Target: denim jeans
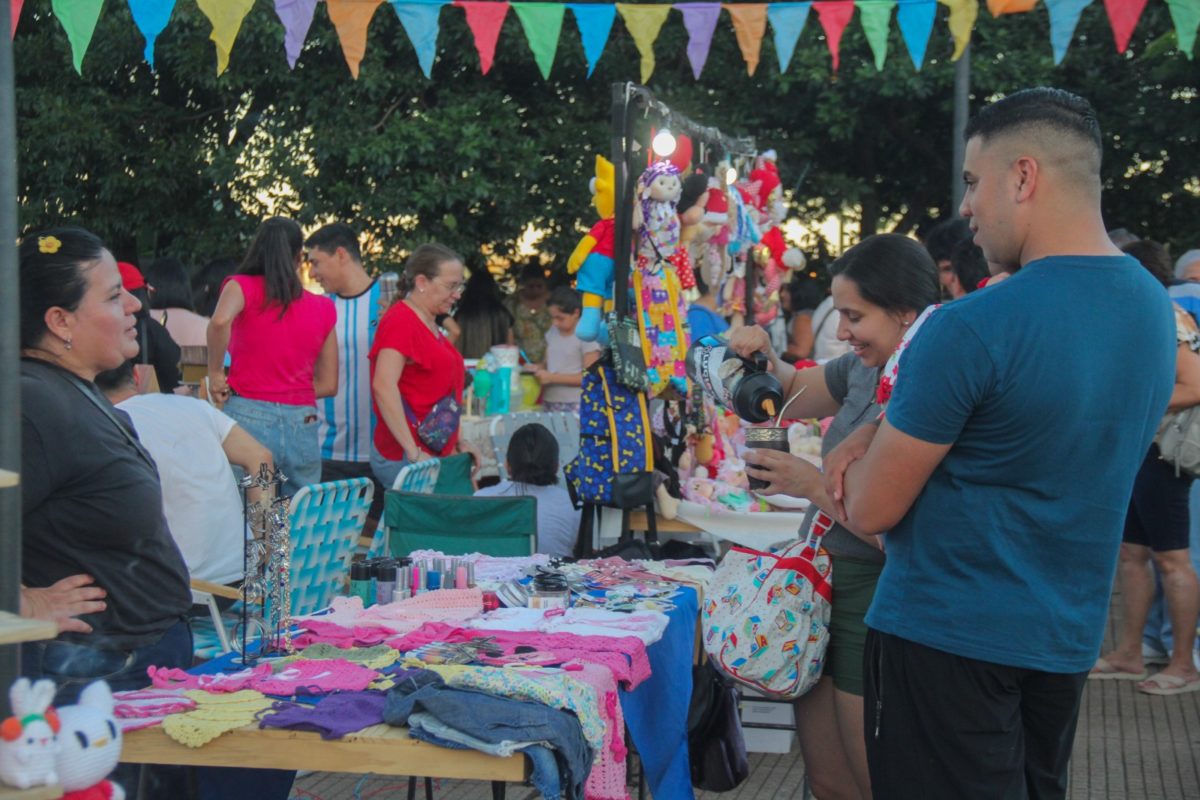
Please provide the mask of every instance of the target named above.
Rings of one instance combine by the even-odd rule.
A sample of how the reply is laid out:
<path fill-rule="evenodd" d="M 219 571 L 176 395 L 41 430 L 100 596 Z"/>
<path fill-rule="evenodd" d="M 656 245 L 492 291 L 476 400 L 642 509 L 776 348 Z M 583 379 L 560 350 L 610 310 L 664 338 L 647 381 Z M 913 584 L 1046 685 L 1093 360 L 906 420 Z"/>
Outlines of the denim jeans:
<path fill-rule="evenodd" d="M 370 464 L 375 477 L 383 486 L 386 491 L 392 489 L 396 478 L 403 467 L 407 465 L 407 459 L 391 460 L 382 455 L 372 443 L 370 458 Z"/>
<path fill-rule="evenodd" d="M 293 496 L 304 486 L 320 482 L 321 472 L 320 446 L 318 436 L 318 426 L 315 406 L 300 406 L 253 400 L 233 395 L 222 409 L 260 443 L 272 452 L 277 469 L 282 471 L 287 479 L 283 487 L 283 494 Z"/>
<path fill-rule="evenodd" d="M 1155 650 L 1169 655 L 1173 648 L 1172 626 L 1166 608 L 1161 579 L 1156 568 L 1154 572 L 1155 586 L 1155 597 L 1147 618 L 1147 622 L 1143 632 L 1143 644 Z M 1190 526 L 1189 546 L 1191 562 L 1200 575 L 1200 481 L 1194 481 L 1189 496 Z M 1196 651 L 1200 654 L 1200 636 L 1196 642 Z"/>

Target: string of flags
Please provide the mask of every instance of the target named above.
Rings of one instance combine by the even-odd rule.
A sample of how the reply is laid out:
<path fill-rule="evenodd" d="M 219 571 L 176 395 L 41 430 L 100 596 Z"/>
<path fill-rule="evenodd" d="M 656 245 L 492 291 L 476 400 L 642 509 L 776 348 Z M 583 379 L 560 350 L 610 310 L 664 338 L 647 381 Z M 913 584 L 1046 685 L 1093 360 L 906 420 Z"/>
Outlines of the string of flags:
<path fill-rule="evenodd" d="M 656 66 L 655 43 L 672 10 L 679 13 L 688 35 L 687 57 L 696 81 L 701 77 L 722 11 L 729 15 L 749 75 L 760 66 L 761 45 L 769 22 L 781 73 L 787 71 L 799 37 L 813 10 L 824 33 L 834 71 L 838 70 L 840 41 L 856 10 L 878 71 L 882 70 L 888 55 L 889 32 L 893 11 L 914 69 L 921 70 L 939 3 L 949 8 L 948 27 L 954 42 L 953 59 L 958 60 L 969 41 L 979 12 L 979 0 L 814 0 L 807 2 L 741 3 L 700 2 L 658 3 L 567 3 L 494 0 L 324 0 L 351 74 L 357 79 L 366 50 L 368 25 L 384 1 L 392 7 L 416 53 L 422 73 L 429 79 L 436 54 L 442 7 L 461 8 L 474 39 L 482 73 L 487 74 L 493 65 L 501 29 L 510 9 L 516 14 L 543 79 L 549 78 L 568 9 L 578 29 L 590 77 L 605 48 L 618 13 L 640 54 L 641 83 L 647 83 Z M 243 21 L 255 0 L 195 0 L 211 25 L 218 75 L 224 72 Z M 105 0 L 52 0 L 52 9 L 68 36 L 75 70 L 80 72 Z M 285 52 L 290 67 L 294 68 L 312 23 L 318 0 L 274 0 L 274 8 L 285 30 Z M 1051 47 L 1056 65 L 1064 59 L 1082 11 L 1094 0 L 1043 0 L 1049 14 Z M 145 40 L 144 57 L 153 69 L 156 38 L 168 25 L 176 0 L 127 0 L 135 23 Z M 1118 52 L 1124 53 L 1148 0 L 1103 0 Z M 1200 18 L 1200 0 L 1166 0 L 1180 50 L 1192 60 Z M 985 0 L 992 16 L 1031 12 L 1039 0 Z M 10 0 L 14 37 L 24 0 Z"/>

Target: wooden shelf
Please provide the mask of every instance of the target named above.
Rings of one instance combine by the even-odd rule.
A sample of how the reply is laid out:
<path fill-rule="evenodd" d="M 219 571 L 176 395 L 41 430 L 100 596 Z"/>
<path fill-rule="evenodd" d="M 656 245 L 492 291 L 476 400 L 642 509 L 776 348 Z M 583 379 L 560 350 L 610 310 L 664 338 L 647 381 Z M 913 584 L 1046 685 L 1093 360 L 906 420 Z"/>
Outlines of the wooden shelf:
<path fill-rule="evenodd" d="M 0 612 L 0 645 L 13 644 L 52 639 L 57 635 L 57 627 L 53 621 L 36 620 L 23 618 L 8 612 Z"/>
<path fill-rule="evenodd" d="M 0 469 L 0 489 L 5 488 L 10 488 L 18 486 L 20 481 L 20 477 L 18 473 L 12 471 Z"/>
<path fill-rule="evenodd" d="M 57 800 L 62 797 L 63 791 L 57 786 L 39 786 L 24 790 L 13 788 L 0 783 L 0 800 Z"/>

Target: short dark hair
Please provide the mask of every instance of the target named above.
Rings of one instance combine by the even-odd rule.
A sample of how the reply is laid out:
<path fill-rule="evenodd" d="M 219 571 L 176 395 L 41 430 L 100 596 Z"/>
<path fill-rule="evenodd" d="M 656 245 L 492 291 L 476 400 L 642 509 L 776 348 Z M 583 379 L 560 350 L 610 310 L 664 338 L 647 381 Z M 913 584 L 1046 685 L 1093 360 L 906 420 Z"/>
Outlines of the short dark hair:
<path fill-rule="evenodd" d="M 940 222 L 930 229 L 923 242 L 925 247 L 936 264 L 950 260 L 954 251 L 962 241 L 972 239 L 969 223 L 964 218 L 955 218 Z"/>
<path fill-rule="evenodd" d="M 889 312 L 921 311 L 938 300 L 940 289 L 937 266 L 924 247 L 914 240 L 899 234 L 877 234 L 869 237 L 849 249 L 830 266 L 830 274 L 853 281 L 864 300 Z"/>
<path fill-rule="evenodd" d="M 539 423 L 529 423 L 517 429 L 511 437 L 506 455 L 511 479 L 516 482 L 539 486 L 555 485 L 558 481 L 559 463 L 559 449 L 558 444 L 552 433 L 544 426 Z"/>
<path fill-rule="evenodd" d="M 968 122 L 964 132 L 964 142 L 979 136 L 985 142 L 994 136 L 1024 127 L 1031 126 L 1051 129 L 1058 135 L 1063 134 L 1089 142 L 1094 148 L 1098 159 L 1102 151 L 1102 135 L 1095 109 L 1085 98 L 1061 89 L 1049 87 L 1037 87 L 1016 92 L 986 106 Z"/>
<path fill-rule="evenodd" d="M 1169 254 L 1165 246 L 1153 240 L 1140 239 L 1123 245 L 1120 249 L 1125 253 L 1133 257 L 1147 269 L 1153 277 L 1165 286 L 1170 286 L 1174 279 L 1174 272 Z"/>
<path fill-rule="evenodd" d="M 951 255 L 950 259 L 952 268 L 961 286 L 966 293 L 970 293 L 979 288 L 979 284 L 990 276 L 988 265 L 982 250 L 970 240 L 962 241 Z"/>
<path fill-rule="evenodd" d="M 361 251 L 357 233 L 351 226 L 345 223 L 338 222 L 323 226 L 308 237 L 304 243 L 307 248 L 318 248 L 327 253 L 333 254 L 339 247 L 344 248 L 354 261 L 361 262 Z"/>
<path fill-rule="evenodd" d="M 101 372 L 96 375 L 94 382 L 101 391 L 107 393 L 135 385 L 135 360 L 131 359 L 126 361 L 121 365 L 113 369 Z"/>
<path fill-rule="evenodd" d="M 552 293 L 546 305 L 559 308 L 564 314 L 571 314 L 582 310 L 582 302 L 580 293 L 574 289 L 568 286 L 558 286 Z"/>
<path fill-rule="evenodd" d="M 73 226 L 61 226 L 29 234 L 19 244 L 20 344 L 21 348 L 37 348 L 48 331 L 45 321 L 46 312 L 51 308 L 58 307 L 75 312 L 89 287 L 84 266 L 101 258 L 105 249 L 100 238 L 85 229 Z"/>
<path fill-rule="evenodd" d="M 166 257 L 155 260 L 145 270 L 145 279 L 155 290 L 150 296 L 151 306 L 155 309 L 180 308 L 195 312 L 191 283 L 185 267 L 179 259 L 172 257 Z"/>

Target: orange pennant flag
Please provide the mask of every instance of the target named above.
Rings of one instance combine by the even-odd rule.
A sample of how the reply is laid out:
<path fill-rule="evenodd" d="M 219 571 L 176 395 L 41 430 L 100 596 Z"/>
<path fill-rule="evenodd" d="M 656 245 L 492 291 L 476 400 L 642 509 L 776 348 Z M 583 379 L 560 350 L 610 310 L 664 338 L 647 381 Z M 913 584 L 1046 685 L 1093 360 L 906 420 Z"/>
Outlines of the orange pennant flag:
<path fill-rule="evenodd" d="M 1006 14 L 1025 13 L 1031 11 L 1036 5 L 1039 0 L 987 0 L 987 8 L 994 18 Z"/>
<path fill-rule="evenodd" d="M 367 32 L 371 19 L 383 0 L 327 0 L 326 4 L 329 17 L 337 32 L 346 61 L 354 78 L 358 78 L 360 64 L 365 54 L 367 38 Z"/>
<path fill-rule="evenodd" d="M 767 18 L 767 4 L 724 4 L 724 8 L 731 16 L 735 30 L 738 44 L 747 66 L 748 75 L 753 76 L 759 63 L 762 40 L 765 34 Z"/>

